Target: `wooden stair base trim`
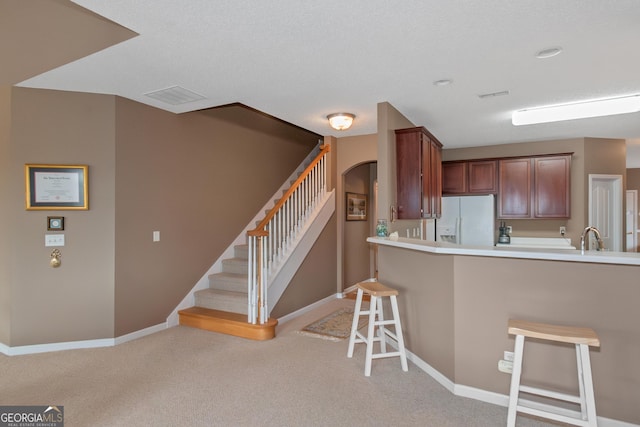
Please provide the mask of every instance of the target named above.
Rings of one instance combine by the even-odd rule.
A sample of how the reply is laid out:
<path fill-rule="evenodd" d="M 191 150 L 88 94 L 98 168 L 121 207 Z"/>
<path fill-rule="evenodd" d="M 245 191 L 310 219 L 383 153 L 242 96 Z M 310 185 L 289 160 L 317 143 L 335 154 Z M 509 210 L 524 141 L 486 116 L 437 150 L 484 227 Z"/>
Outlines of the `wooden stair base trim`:
<path fill-rule="evenodd" d="M 255 340 L 268 340 L 275 337 L 275 328 L 278 322 L 277 319 L 269 318 L 266 324 L 261 325 L 247 323 L 247 315 L 217 310 L 209 309 L 201 307 L 193 307 L 186 309 L 179 311 L 180 325 L 188 326 L 219 333 Z"/>

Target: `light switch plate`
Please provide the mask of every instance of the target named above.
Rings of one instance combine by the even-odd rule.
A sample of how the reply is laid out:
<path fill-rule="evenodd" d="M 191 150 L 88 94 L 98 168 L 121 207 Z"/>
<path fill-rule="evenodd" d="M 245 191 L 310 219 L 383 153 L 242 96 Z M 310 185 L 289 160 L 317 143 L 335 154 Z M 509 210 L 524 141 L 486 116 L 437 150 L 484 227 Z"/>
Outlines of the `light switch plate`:
<path fill-rule="evenodd" d="M 65 244 L 65 238 L 64 234 L 49 234 L 45 235 L 45 246 L 47 247 L 64 246 Z"/>

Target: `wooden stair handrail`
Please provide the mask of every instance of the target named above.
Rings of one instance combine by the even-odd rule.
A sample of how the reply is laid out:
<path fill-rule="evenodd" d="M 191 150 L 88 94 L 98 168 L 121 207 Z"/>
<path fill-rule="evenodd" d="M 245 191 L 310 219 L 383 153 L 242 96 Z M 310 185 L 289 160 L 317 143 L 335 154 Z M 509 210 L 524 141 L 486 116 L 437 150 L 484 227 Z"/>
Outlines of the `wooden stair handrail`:
<path fill-rule="evenodd" d="M 325 144 L 320 147 L 321 150 L 318 155 L 307 167 L 284 194 L 271 210 L 266 215 L 264 219 L 258 224 L 256 228 L 247 232 L 247 236 L 268 236 L 269 232 L 265 229 L 267 225 L 293 193 L 297 190 L 300 185 L 306 178 L 323 157 L 325 155 L 330 152 L 330 145 Z"/>

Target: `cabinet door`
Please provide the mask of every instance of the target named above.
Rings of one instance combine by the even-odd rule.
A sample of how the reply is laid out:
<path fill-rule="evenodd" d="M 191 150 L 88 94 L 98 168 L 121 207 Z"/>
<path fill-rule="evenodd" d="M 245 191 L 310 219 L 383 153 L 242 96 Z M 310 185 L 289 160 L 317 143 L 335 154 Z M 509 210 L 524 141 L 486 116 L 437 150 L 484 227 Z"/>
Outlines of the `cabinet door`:
<path fill-rule="evenodd" d="M 422 141 L 421 134 L 417 132 L 404 132 L 400 133 L 396 133 L 396 168 L 397 188 L 396 197 L 397 215 L 398 219 L 418 219 L 422 218 Z"/>
<path fill-rule="evenodd" d="M 442 164 L 442 194 L 462 194 L 467 192 L 467 162 L 446 162 Z"/>
<path fill-rule="evenodd" d="M 499 172 L 500 176 L 499 181 L 498 214 L 498 218 L 527 218 L 531 217 L 531 159 L 527 158 L 521 159 L 507 159 L 499 161 Z"/>
<path fill-rule="evenodd" d="M 432 211 L 433 187 L 431 173 L 431 142 L 427 135 L 421 134 L 422 164 L 422 210 L 420 218 L 428 218 L 432 217 Z"/>
<path fill-rule="evenodd" d="M 468 164 L 468 192 L 478 194 L 495 194 L 497 191 L 497 161 L 470 161 Z"/>
<path fill-rule="evenodd" d="M 543 157 L 534 159 L 534 192 L 535 196 L 534 211 L 534 217 L 539 218 L 570 218 L 570 156 L 559 156 L 557 157 Z"/>
<path fill-rule="evenodd" d="M 430 160 L 431 192 L 431 218 L 440 218 L 441 214 L 442 188 L 442 149 L 440 144 L 436 141 L 431 141 L 430 148 Z"/>

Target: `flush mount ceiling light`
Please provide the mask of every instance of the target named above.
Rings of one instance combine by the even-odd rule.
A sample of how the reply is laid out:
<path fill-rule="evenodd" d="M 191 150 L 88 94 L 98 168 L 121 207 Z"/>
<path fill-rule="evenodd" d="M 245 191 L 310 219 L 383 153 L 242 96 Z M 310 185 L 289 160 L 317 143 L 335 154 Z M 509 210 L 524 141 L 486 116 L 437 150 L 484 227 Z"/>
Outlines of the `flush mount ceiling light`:
<path fill-rule="evenodd" d="M 355 117 L 355 115 L 350 113 L 334 113 L 327 116 L 331 127 L 337 130 L 345 130 L 349 128 L 352 124 Z"/>
<path fill-rule="evenodd" d="M 515 111 L 512 116 L 512 124 L 516 126 L 523 125 L 561 121 L 621 114 L 637 112 L 640 111 L 640 95 L 633 95 L 629 96 L 586 101 L 575 103 L 542 107 Z"/>

